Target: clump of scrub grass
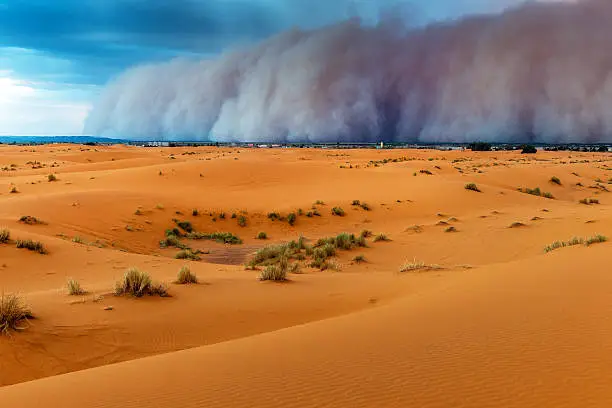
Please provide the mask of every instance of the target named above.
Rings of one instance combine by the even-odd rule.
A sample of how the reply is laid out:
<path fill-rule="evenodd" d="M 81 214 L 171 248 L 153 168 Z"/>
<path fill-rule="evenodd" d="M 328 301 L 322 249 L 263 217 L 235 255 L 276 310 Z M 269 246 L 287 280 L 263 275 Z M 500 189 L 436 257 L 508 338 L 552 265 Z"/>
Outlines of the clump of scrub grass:
<path fill-rule="evenodd" d="M 519 228 L 527 226 L 524 223 L 520 222 L 514 222 L 508 227 L 511 228 Z"/>
<path fill-rule="evenodd" d="M 259 232 L 256 238 L 260 240 L 266 240 L 268 237 L 266 232 Z"/>
<path fill-rule="evenodd" d="M 243 241 L 237 236 L 229 232 L 199 233 L 201 232 L 192 232 L 185 235 L 185 238 L 189 239 L 198 240 L 212 240 L 216 242 L 221 243 L 235 245 L 242 244 Z"/>
<path fill-rule="evenodd" d="M 407 261 L 401 265 L 400 270 L 402 273 L 406 272 L 427 271 L 441 269 L 441 267 L 437 265 L 429 265 L 424 262 L 414 259 L 411 261 Z"/>
<path fill-rule="evenodd" d="M 201 260 L 201 258 L 198 253 L 199 252 L 195 252 L 190 249 L 184 249 L 180 251 L 175 255 L 175 259 L 188 260 L 197 261 Z"/>
<path fill-rule="evenodd" d="M 608 237 L 598 234 L 591 237 L 585 238 L 578 237 L 574 237 L 568 241 L 556 241 L 548 245 L 544 248 L 544 252 L 547 253 L 557 249 L 572 246 L 578 245 L 582 245 L 589 246 L 598 243 L 608 242 Z"/>
<path fill-rule="evenodd" d="M 561 181 L 558 177 L 554 176 L 550 179 L 550 182 L 555 184 L 560 185 L 562 184 Z"/>
<path fill-rule="evenodd" d="M 17 248 L 26 249 L 32 251 L 37 252 L 40 254 L 46 254 L 47 252 L 44 246 L 41 242 L 30 240 L 32 239 L 28 239 L 26 240 L 17 240 L 16 242 L 16 246 Z"/>
<path fill-rule="evenodd" d="M 177 226 L 187 233 L 193 232 L 193 227 L 190 221 L 176 221 Z"/>
<path fill-rule="evenodd" d="M 48 182 L 53 182 L 57 181 L 57 179 L 56 175 L 52 174 L 50 174 L 47 176 Z"/>
<path fill-rule="evenodd" d="M 598 235 L 595 235 L 586 239 L 585 241 L 585 245 L 588 246 L 598 243 L 601 243 L 609 241 L 607 237 L 600 234 L 596 234 Z"/>
<path fill-rule="evenodd" d="M 444 230 L 446 231 L 444 232 L 449 233 L 453 233 L 458 232 L 457 228 L 453 226 L 450 226 Z"/>
<path fill-rule="evenodd" d="M 0 228 L 0 244 L 4 244 L 10 242 L 10 231 L 7 229 L 6 228 L 2 228 L 1 230 Z"/>
<path fill-rule="evenodd" d="M 579 201 L 580 205 L 581 204 L 587 205 L 600 204 L 599 200 L 597 199 L 586 198 Z"/>
<path fill-rule="evenodd" d="M 78 296 L 83 295 L 87 293 L 82 287 L 78 281 L 72 278 L 69 278 L 66 284 L 67 291 L 69 295 L 74 296 Z"/>
<path fill-rule="evenodd" d="M 161 296 L 163 297 L 168 295 L 166 287 L 162 284 L 153 282 L 150 276 L 145 272 L 133 267 L 128 269 L 121 280 L 118 281 L 115 286 L 115 295 L 119 296 L 124 295 L 128 295 L 136 297 L 149 296 Z"/>
<path fill-rule="evenodd" d="M 179 271 L 177 277 L 176 283 L 179 284 L 197 284 L 198 282 L 197 276 L 193 273 L 191 271 L 189 267 L 187 266 L 183 266 Z"/>
<path fill-rule="evenodd" d="M 33 225 L 44 224 L 44 222 L 35 217 L 25 215 L 27 216 L 24 216 L 20 217 L 19 222 L 29 225 Z"/>
<path fill-rule="evenodd" d="M 242 227 L 246 227 L 247 223 L 247 220 L 245 216 L 243 215 L 239 215 L 237 221 L 239 226 Z"/>
<path fill-rule="evenodd" d="M 481 191 L 478 186 L 474 183 L 469 183 L 465 185 L 465 189 L 477 192 L 481 192 Z"/>
<path fill-rule="evenodd" d="M 365 256 L 363 255 L 358 255 L 353 258 L 353 262 L 357 263 L 358 264 L 366 262 Z"/>
<path fill-rule="evenodd" d="M 340 207 L 333 207 L 331 211 L 332 215 L 336 216 L 340 216 L 341 217 L 345 216 L 345 211 Z"/>
<path fill-rule="evenodd" d="M 12 330 L 24 330 L 22 323 L 27 322 L 27 320 L 33 318 L 31 311 L 22 299 L 16 295 L 12 294 L 6 295 L 2 293 L 0 296 L 0 334 L 7 334 Z"/>
<path fill-rule="evenodd" d="M 390 240 L 387 235 L 381 233 L 381 234 L 376 235 L 373 240 L 375 242 L 386 242 L 390 241 Z"/>
<path fill-rule="evenodd" d="M 294 213 L 290 213 L 287 217 L 287 222 L 292 226 L 294 225 L 297 219 L 297 215 Z"/>
<path fill-rule="evenodd" d="M 281 257 L 278 263 L 274 265 L 270 265 L 265 268 L 260 275 L 259 278 L 260 281 L 271 281 L 282 282 L 287 280 L 287 273 L 289 269 L 289 261 L 287 257 Z"/>

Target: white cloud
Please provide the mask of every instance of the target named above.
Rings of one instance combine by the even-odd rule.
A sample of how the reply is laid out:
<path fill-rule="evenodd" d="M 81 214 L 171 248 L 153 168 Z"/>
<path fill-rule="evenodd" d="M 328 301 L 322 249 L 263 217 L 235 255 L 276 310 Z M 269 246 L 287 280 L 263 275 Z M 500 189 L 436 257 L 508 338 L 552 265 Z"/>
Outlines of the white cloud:
<path fill-rule="evenodd" d="M 81 135 L 84 121 L 91 107 L 88 102 L 73 101 L 69 90 L 53 90 L 47 89 L 38 84 L 25 81 L 12 77 L 12 73 L 8 71 L 0 71 L 0 135 Z"/>

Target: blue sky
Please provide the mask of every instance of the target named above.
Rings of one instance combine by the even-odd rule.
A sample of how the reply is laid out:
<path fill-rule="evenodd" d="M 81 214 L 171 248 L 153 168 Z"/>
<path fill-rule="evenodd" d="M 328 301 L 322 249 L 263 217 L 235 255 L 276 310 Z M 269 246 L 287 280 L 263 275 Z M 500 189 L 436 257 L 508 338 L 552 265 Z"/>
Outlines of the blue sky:
<path fill-rule="evenodd" d="M 97 95 L 107 81 L 127 68 L 142 63 L 166 60 L 180 56 L 208 56 L 216 54 L 228 47 L 256 41 L 295 26 L 311 28 L 358 16 L 369 22 L 375 22 L 381 14 L 393 10 L 414 25 L 430 21 L 456 18 L 466 14 L 496 11 L 521 2 L 516 0 L 216 0 L 0 0 L 0 135 L 81 135 L 84 121 Z"/>

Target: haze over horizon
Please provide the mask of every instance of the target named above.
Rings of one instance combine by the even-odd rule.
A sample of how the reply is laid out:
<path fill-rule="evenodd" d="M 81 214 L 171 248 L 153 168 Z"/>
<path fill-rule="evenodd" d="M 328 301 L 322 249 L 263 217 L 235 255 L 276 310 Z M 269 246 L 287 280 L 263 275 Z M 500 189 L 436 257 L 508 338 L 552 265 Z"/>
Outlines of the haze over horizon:
<path fill-rule="evenodd" d="M 476 138 L 506 141 L 518 137 L 541 141 L 606 141 L 610 125 L 604 116 L 608 103 L 608 73 L 612 65 L 603 40 L 611 34 L 604 24 L 612 9 L 602 0 L 586 0 L 575 6 L 572 2 L 538 2 L 465 0 L 461 1 L 338 1 L 332 6 L 322 1 L 215 1 L 183 0 L 172 2 L 131 0 L 107 2 L 64 0 L 48 4 L 42 0 L 29 0 L 16 4 L 0 1 L 0 135 L 72 135 L 85 134 L 134 138 L 272 141 L 374 141 L 379 140 L 464 141 Z M 513 6 L 503 14 L 465 18 L 475 13 L 496 13 Z"/>

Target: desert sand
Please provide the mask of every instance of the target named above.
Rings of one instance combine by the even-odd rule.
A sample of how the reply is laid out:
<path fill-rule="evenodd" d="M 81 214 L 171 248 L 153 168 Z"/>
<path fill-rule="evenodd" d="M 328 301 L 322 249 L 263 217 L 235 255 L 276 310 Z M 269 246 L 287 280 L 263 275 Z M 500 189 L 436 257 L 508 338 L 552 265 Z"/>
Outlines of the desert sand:
<path fill-rule="evenodd" d="M 58 145 L 29 147 L 0 145 L 0 228 L 9 228 L 12 240 L 30 239 L 44 243 L 46 255 L 17 248 L 13 242 L 0 244 L 0 291 L 21 295 L 35 315 L 18 330 L 0 336 L 0 406 L 13 407 L 558 407 L 612 407 L 612 275 L 610 271 L 610 242 L 581 244 L 544 251 L 551 243 L 612 233 L 612 155 L 596 153 L 544 152 L 537 153 L 406 150 L 260 149 L 200 147 L 168 148 Z M 260 282 L 261 267 L 252 271 L 244 266 L 259 248 L 305 237 L 308 243 L 344 232 L 359 234 L 364 228 L 389 240 L 367 239 L 367 246 L 336 253 L 335 269 L 319 270 L 301 262 L 300 273 L 290 273 L 287 282 Z M 200 261 L 174 259 L 178 248 L 160 248 L 165 231 L 176 226 L 174 220 L 190 221 L 198 232 L 231 232 L 244 242 L 233 246 L 202 240 L 189 244 L 203 252 Z M 114 296 L 113 287 L 128 267 L 137 267 L 168 286 L 169 297 Z M 174 285 L 178 270 L 187 264 L 198 276 L 198 285 Z M 68 296 L 65 284 L 72 277 L 88 291 L 85 295 Z M 294 225 L 267 217 L 272 211 L 284 216 L 302 209 Z M 553 199 L 518 191 L 537 187 Z M 39 225 L 20 222 L 22 216 L 37 217 Z M 345 216 L 332 215 L 333 207 L 342 207 Z M 245 217 L 246 226 L 240 226 L 233 214 Z M 268 240 L 256 239 L 258 232 L 266 232 Z M 307 217 L 314 207 L 321 216 Z M 480 191 L 465 189 L 472 182 Z M 351 205 L 355 199 L 369 207 Z M 583 204 L 586 198 L 600 203 Z"/>

